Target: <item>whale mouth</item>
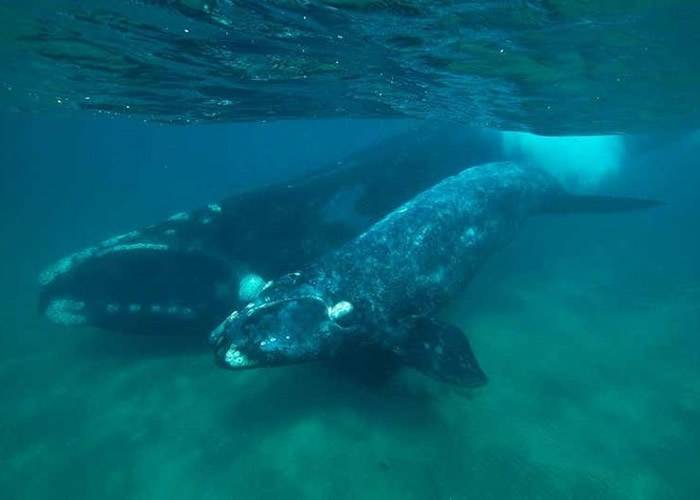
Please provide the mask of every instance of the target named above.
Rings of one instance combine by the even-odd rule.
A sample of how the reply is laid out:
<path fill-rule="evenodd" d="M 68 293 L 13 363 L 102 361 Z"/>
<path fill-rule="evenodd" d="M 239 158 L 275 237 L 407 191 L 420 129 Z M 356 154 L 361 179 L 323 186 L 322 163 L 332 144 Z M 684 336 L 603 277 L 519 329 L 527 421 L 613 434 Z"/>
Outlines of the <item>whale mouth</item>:
<path fill-rule="evenodd" d="M 38 309 L 55 323 L 66 325 L 88 325 L 110 330 L 148 334 L 164 333 L 169 335 L 188 334 L 193 331 L 204 335 L 226 315 L 236 297 L 236 289 L 232 285 L 232 272 L 227 262 L 202 252 L 174 250 L 164 245 L 141 245 L 125 245 L 107 251 L 75 254 L 58 263 L 43 275 Z"/>

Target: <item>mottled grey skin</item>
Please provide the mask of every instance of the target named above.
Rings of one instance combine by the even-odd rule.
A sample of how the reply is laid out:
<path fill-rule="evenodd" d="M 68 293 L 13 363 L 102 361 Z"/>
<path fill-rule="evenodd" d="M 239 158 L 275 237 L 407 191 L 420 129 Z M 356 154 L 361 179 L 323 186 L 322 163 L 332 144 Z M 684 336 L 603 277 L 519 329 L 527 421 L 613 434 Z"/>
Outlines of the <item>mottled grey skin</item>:
<path fill-rule="evenodd" d="M 443 181 L 396 209 L 358 237 L 299 273 L 294 273 L 268 285 L 255 301 L 239 312 L 235 312 L 211 334 L 219 362 L 230 368 L 247 368 L 331 358 L 359 348 L 379 348 L 398 357 L 402 362 L 443 381 L 462 386 L 476 386 L 486 381 L 464 335 L 457 328 L 433 319 L 440 307 L 466 285 L 489 255 L 508 241 L 529 215 L 555 210 L 557 205 L 566 212 L 569 200 L 579 200 L 575 205 L 582 209 L 580 198 L 567 195 L 549 174 L 512 163 L 492 163 L 471 168 Z M 610 203 L 613 210 L 646 206 L 644 202 L 586 197 L 595 211 Z"/>

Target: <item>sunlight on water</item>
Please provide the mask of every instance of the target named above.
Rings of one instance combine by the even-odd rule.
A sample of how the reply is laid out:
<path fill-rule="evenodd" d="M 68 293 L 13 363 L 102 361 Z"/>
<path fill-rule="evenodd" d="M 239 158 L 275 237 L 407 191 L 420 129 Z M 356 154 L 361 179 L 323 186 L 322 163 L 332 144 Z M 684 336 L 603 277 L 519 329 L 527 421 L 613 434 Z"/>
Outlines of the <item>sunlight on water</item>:
<path fill-rule="evenodd" d="M 618 172 L 621 166 L 624 154 L 624 144 L 621 136 L 541 136 L 529 133 L 505 132 L 503 136 L 503 146 L 505 154 L 526 161 L 544 168 L 553 174 L 569 188 L 593 188 L 609 176 Z"/>

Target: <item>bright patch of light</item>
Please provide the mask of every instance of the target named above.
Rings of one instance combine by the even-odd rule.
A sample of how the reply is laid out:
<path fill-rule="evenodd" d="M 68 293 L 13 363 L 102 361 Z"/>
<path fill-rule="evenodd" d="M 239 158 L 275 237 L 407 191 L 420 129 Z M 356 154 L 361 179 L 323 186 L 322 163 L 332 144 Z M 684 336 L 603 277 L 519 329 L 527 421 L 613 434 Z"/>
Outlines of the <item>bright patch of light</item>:
<path fill-rule="evenodd" d="M 607 177 L 618 172 L 622 164 L 624 153 L 624 144 L 621 136 L 563 136 L 549 137 L 517 132 L 507 132 L 502 135 L 504 152 L 508 158 L 532 164 L 548 171 L 556 177 L 568 188 L 587 188 L 596 186 Z"/>

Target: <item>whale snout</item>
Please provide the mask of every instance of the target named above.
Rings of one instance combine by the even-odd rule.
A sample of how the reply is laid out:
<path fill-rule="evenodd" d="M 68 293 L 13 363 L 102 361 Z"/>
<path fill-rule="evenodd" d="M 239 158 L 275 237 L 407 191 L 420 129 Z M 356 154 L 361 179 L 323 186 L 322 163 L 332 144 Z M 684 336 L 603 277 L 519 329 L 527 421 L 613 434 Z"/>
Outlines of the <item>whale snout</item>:
<path fill-rule="evenodd" d="M 311 297 L 302 297 L 295 299 L 288 299 L 274 303 L 266 302 L 264 298 L 257 304 L 251 304 L 239 312 L 235 312 L 211 334 L 210 339 L 214 345 L 217 362 L 221 365 L 231 369 L 240 369 L 267 366 L 274 366 L 307 362 L 317 360 L 328 355 L 329 346 L 334 342 L 338 327 L 333 318 L 341 312 L 348 313 L 337 308 L 329 308 L 321 300 Z"/>

